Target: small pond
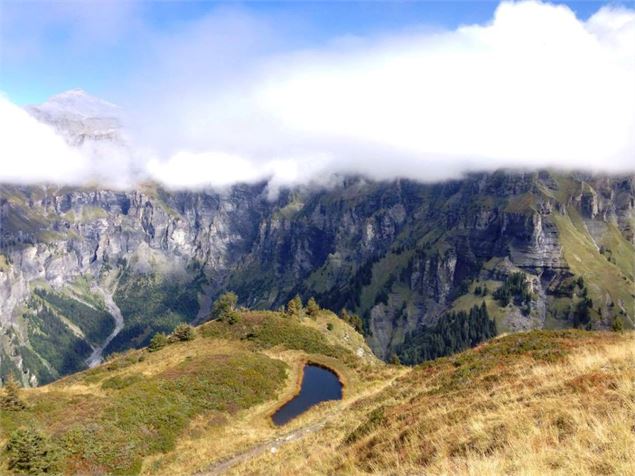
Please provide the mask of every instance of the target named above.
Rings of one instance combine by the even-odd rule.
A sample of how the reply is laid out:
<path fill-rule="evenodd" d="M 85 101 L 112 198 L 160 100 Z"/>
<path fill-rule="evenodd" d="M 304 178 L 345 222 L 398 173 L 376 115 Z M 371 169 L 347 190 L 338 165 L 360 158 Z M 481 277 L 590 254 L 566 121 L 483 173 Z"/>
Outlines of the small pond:
<path fill-rule="evenodd" d="M 276 412 L 272 417 L 273 422 L 278 426 L 284 425 L 289 421 L 307 410 L 314 405 L 324 401 L 342 399 L 342 386 L 336 374 L 330 370 L 324 368 L 313 364 L 308 364 L 304 366 L 303 374 L 303 378 L 300 392 L 295 397 L 280 408 Z"/>

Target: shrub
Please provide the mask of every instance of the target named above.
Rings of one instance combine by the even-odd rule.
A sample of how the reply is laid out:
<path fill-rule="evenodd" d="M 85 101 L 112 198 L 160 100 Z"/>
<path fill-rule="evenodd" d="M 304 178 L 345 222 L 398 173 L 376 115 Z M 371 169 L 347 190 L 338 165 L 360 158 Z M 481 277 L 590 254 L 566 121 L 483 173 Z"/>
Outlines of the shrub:
<path fill-rule="evenodd" d="M 619 316 L 616 316 L 613 320 L 612 327 L 613 331 L 618 332 L 622 332 L 624 329 L 624 323 L 623 319 Z"/>
<path fill-rule="evenodd" d="M 235 309 L 237 302 L 237 295 L 233 292 L 229 291 L 221 295 L 215 302 L 212 311 L 212 317 L 216 319 L 222 320 L 229 316 Z"/>
<path fill-rule="evenodd" d="M 136 374 L 128 375 L 121 376 L 117 375 L 106 380 L 102 383 L 101 388 L 103 389 L 120 390 L 127 387 L 135 384 L 143 380 L 141 376 Z"/>
<path fill-rule="evenodd" d="M 169 343 L 167 334 L 162 333 L 156 333 L 151 340 L 148 348 L 149 352 L 154 352 L 159 350 L 166 346 Z"/>
<path fill-rule="evenodd" d="M 195 337 L 195 332 L 192 326 L 188 324 L 179 324 L 174 330 L 170 336 L 169 335 L 168 341 L 172 342 L 185 341 L 192 341 Z"/>
<path fill-rule="evenodd" d="M 358 332 L 363 335 L 363 322 L 361 318 L 356 314 L 351 313 L 346 309 L 341 309 L 339 317 L 341 319 L 350 325 Z"/>
<path fill-rule="evenodd" d="M 19 392 L 19 385 L 12 374 L 9 374 L 6 382 L 4 388 L 4 393 L 0 399 L 0 408 L 4 410 L 11 411 L 16 411 L 23 410 L 25 406 L 24 402 L 20 399 Z"/>
<path fill-rule="evenodd" d="M 57 467 L 58 455 L 44 434 L 35 429 L 29 428 L 15 430 L 11 435 L 5 449 L 8 456 L 8 469 L 17 474 L 38 475 L 45 474 L 57 474 Z"/>
<path fill-rule="evenodd" d="M 240 314 L 235 311 L 231 311 L 224 317 L 224 321 L 231 325 L 233 325 L 239 322 L 240 320 Z"/>

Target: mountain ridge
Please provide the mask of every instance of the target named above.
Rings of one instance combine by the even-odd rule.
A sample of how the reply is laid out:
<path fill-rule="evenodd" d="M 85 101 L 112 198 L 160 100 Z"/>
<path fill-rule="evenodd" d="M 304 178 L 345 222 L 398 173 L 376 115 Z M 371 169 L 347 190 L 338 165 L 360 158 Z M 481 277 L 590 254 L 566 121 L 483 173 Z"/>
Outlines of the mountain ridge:
<path fill-rule="evenodd" d="M 500 332 L 576 325 L 610 329 L 616 319 L 631 328 L 633 316 L 633 256 L 634 176 L 613 177 L 550 172 L 518 173 L 502 172 L 469 175 L 464 179 L 431 185 L 408 181 L 375 182 L 349 177 L 330 189 L 303 187 L 282 190 L 274 201 L 266 192 L 266 183 L 234 186 L 226 191 L 173 192 L 152 184 L 131 192 L 72 187 L 0 186 L 1 253 L 0 282 L 1 362 L 4 375 L 11 369 L 26 383 L 36 384 L 82 368 L 92 345 L 77 337 L 66 321 L 74 321 L 68 310 L 84 300 L 103 310 L 104 302 L 90 290 L 94 284 L 111 292 L 124 317 L 124 329 L 113 341 L 106 353 L 146 345 L 154 332 L 170 332 L 178 322 L 201 321 L 214 298 L 228 289 L 237 292 L 241 304 L 262 309 L 277 309 L 298 292 L 305 300 L 314 295 L 322 306 L 336 310 L 344 308 L 361 316 L 370 346 L 383 358 L 408 350 L 402 347 L 410 334 L 429 329 L 448 312 L 467 310 L 484 301 Z M 493 295 L 514 273 L 525 273 L 528 291 L 525 301 L 514 295 L 506 302 Z M 82 307 L 87 320 L 74 323 L 84 328 L 107 325 Z M 66 347 L 79 349 L 73 361 L 62 349 Z M 61 330 L 56 344 L 51 335 L 52 327 Z M 34 293 L 38 288 L 50 293 L 48 298 Z"/>

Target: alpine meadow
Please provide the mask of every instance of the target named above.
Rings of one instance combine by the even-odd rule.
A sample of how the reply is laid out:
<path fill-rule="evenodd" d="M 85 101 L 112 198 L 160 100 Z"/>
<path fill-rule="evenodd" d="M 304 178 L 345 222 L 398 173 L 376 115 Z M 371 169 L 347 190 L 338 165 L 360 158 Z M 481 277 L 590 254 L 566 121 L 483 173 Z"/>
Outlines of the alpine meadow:
<path fill-rule="evenodd" d="M 65 0 L 61 2 L 0 0 L 0 474 L 15 475 L 530 475 L 635 475 L 635 6 L 635 2 L 506 0 L 501 2 L 192 2 Z"/>

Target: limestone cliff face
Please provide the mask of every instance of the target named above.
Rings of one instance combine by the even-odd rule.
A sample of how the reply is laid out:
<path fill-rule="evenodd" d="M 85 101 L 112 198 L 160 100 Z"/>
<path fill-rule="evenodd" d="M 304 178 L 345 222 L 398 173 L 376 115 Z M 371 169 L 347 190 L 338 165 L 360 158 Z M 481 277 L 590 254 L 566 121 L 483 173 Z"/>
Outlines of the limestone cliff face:
<path fill-rule="evenodd" d="M 627 285 L 634 280 L 628 266 L 610 261 L 633 256 L 634 177 L 557 176 L 549 173 L 515 174 L 476 174 L 461 180 L 429 185 L 403 181 L 377 183 L 350 177 L 331 190 L 303 188 L 283 191 L 275 200 L 269 200 L 265 184 L 236 186 L 225 192 L 171 192 L 149 185 L 134 191 L 40 187 L 0 186 L 0 363 L 3 374 L 18 368 L 26 384 L 51 379 L 82 366 L 46 347 L 53 327 L 69 333 L 59 344 L 78 346 L 82 356 L 99 346 L 87 336 L 98 326 L 105 340 L 113 325 L 99 321 L 109 314 L 101 292 L 112 295 L 126 323 L 104 352 L 146 344 L 154 331 L 167 330 L 176 322 L 204 320 L 214 297 L 227 288 L 236 291 L 242 304 L 266 308 L 280 307 L 295 293 L 316 297 L 319 303 L 335 310 L 347 308 L 363 316 L 369 343 L 378 354 L 385 357 L 402 343 L 407 333 L 434 322 L 467 299 L 476 280 L 494 285 L 515 270 L 522 270 L 533 279 L 535 304 L 530 315 L 521 315 L 517 309 L 500 310 L 510 330 L 548 325 L 552 303 L 550 292 L 575 273 L 569 261 L 575 254 L 567 234 L 583 240 L 603 268 L 610 269 Z M 624 313 L 627 326 L 634 313 L 625 296 L 608 296 Z M 613 316 L 606 315 L 596 325 L 609 326 Z M 599 296 L 605 295 L 601 283 L 590 291 Z M 93 323 L 90 308 L 103 313 Z"/>

